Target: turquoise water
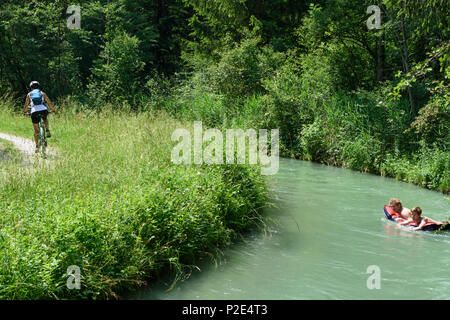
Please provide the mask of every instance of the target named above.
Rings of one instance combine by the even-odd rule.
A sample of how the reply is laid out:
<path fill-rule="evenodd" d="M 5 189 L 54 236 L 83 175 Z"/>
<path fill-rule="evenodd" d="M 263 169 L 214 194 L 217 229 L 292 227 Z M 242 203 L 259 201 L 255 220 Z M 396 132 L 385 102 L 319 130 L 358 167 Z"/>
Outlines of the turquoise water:
<path fill-rule="evenodd" d="M 271 196 L 277 207 L 266 210 L 266 214 L 275 222 L 268 227 L 267 233 L 251 233 L 244 241 L 227 249 L 217 265 L 206 263 L 199 264 L 201 271 L 193 273 L 189 279 L 178 283 L 171 291 L 167 291 L 172 279 L 164 279 L 155 285 L 140 290 L 132 295 L 132 299 L 450 299 L 450 232 L 438 234 L 397 229 L 395 224 L 386 220 L 382 212 L 383 205 L 392 197 L 400 198 L 406 207 L 421 206 L 425 215 L 437 220 L 443 220 L 450 215 L 450 203 L 443 194 L 391 179 L 297 160 L 281 159 L 279 174 L 269 178 Z M 376 265 L 380 272 L 380 289 L 369 289 L 366 282 L 372 274 L 367 272 L 367 267 Z"/>

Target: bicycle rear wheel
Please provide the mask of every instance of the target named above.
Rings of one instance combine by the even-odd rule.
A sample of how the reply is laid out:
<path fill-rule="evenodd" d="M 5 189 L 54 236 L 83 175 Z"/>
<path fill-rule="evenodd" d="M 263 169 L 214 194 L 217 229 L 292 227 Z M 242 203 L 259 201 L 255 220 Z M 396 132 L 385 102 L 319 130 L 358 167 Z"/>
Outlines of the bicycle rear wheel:
<path fill-rule="evenodd" d="M 41 123 L 39 130 L 40 145 L 44 148 L 47 147 L 47 143 L 45 135 L 45 130 L 43 125 Z"/>

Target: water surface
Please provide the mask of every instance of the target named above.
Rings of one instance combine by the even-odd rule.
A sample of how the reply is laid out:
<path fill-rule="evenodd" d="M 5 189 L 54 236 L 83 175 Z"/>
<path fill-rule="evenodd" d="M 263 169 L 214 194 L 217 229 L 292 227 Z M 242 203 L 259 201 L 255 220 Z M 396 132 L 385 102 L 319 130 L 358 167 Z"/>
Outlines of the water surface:
<path fill-rule="evenodd" d="M 425 215 L 437 220 L 443 220 L 450 215 L 448 202 L 443 194 L 391 179 L 297 160 L 281 159 L 279 173 L 270 179 L 271 196 L 277 207 L 265 211 L 277 223 L 270 227 L 268 234 L 255 233 L 248 236 L 244 242 L 237 244 L 226 250 L 219 264 L 205 263 L 199 265 L 201 272 L 194 272 L 187 281 L 177 283 L 173 290 L 167 292 L 171 279 L 164 279 L 150 288 L 142 289 L 132 295 L 133 299 L 444 299 L 450 299 L 450 232 L 439 234 L 401 230 L 383 217 L 382 209 L 391 197 L 400 198 L 406 207 L 421 206 Z M 367 284 L 368 277 L 367 268 L 372 265 L 379 266 L 381 274 L 380 289 L 368 289 Z"/>

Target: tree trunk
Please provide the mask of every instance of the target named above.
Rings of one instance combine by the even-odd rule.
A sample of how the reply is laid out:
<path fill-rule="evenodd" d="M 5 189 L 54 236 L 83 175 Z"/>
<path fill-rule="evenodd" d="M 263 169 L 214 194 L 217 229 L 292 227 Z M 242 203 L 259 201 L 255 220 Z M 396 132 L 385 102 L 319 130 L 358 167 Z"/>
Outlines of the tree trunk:
<path fill-rule="evenodd" d="M 378 82 L 385 80 L 384 70 L 385 68 L 385 61 L 386 57 L 385 50 L 385 44 L 384 29 L 378 40 L 377 51 L 376 72 L 376 78 Z M 381 19 L 383 22 L 384 15 L 384 11 L 385 13 L 386 9 L 383 3 L 383 0 L 379 1 L 381 12 Z"/>
<path fill-rule="evenodd" d="M 383 33 L 378 40 L 377 57 L 377 68 L 376 73 L 377 81 L 380 82 L 385 80 L 384 72 L 385 66 L 385 60 L 386 56 L 385 56 L 384 35 L 384 31 Z"/>
<path fill-rule="evenodd" d="M 404 67 L 405 74 L 409 73 L 410 69 L 408 59 L 408 51 L 409 53 L 407 41 L 406 32 L 404 21 L 403 17 L 401 20 L 402 44 L 402 59 Z M 412 89 L 410 85 L 409 87 L 408 85 L 407 90 L 410 103 L 411 112 L 415 117 L 415 107 L 412 93 Z"/>

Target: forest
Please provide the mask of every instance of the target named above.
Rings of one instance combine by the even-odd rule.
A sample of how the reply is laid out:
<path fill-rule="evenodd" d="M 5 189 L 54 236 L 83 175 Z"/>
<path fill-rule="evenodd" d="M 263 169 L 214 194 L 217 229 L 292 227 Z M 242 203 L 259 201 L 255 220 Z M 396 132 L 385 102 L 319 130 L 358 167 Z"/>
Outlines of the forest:
<path fill-rule="evenodd" d="M 38 80 L 51 98 L 62 108 L 101 110 L 107 105 L 133 112 L 148 110 L 164 110 L 177 117 L 190 120 L 202 120 L 209 126 L 236 126 L 252 128 L 280 128 L 282 156 L 305 159 L 393 177 L 425 187 L 448 193 L 450 155 L 448 151 L 449 135 L 449 2 L 444 0 L 390 0 L 368 1 L 342 0 L 305 1 L 291 0 L 184 0 L 28 1 L 11 0 L 2 2 L 0 17 L 0 92 L 4 98 L 17 102 L 17 111 L 21 108 L 31 80 Z M 79 15 L 73 18 L 69 6 L 78 6 Z M 71 19 L 78 19 L 79 28 L 68 28 Z"/>

